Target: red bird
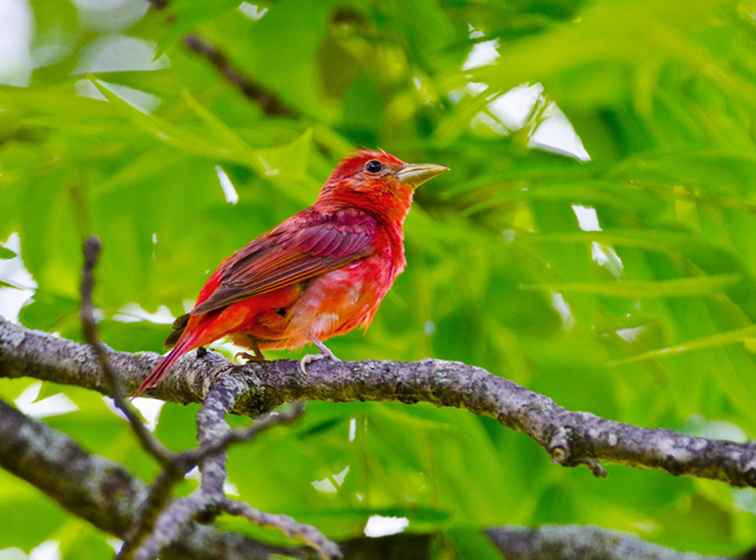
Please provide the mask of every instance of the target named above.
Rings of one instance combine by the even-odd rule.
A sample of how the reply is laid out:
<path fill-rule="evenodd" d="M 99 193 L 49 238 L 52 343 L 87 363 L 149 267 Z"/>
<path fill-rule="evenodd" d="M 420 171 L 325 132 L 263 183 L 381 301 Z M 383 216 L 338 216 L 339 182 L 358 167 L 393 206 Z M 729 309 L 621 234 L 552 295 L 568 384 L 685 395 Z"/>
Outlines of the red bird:
<path fill-rule="evenodd" d="M 403 224 L 411 205 L 415 188 L 449 168 L 433 164 L 409 164 L 388 153 L 364 150 L 342 161 L 323 186 L 316 202 L 256 239 L 222 262 L 203 287 L 192 310 L 176 320 L 165 344 L 175 346 L 143 381 L 134 396 L 157 386 L 173 364 L 185 353 L 228 335 L 237 344 L 252 349 L 257 359 L 263 359 L 261 349 L 297 348 L 311 342 L 319 348 L 321 355 L 304 357 L 302 370 L 308 361 L 322 357 L 337 359 L 322 341 L 362 326 L 368 328 L 382 300 L 405 265 Z"/>

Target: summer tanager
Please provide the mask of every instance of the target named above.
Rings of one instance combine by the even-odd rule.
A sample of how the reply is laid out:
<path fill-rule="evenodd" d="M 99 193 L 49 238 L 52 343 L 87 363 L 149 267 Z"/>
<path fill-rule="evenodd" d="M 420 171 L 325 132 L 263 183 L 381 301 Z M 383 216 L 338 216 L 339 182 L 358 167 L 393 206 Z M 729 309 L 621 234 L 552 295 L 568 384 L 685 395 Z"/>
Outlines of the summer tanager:
<path fill-rule="evenodd" d="M 415 188 L 449 168 L 433 164 L 409 164 L 386 152 L 363 150 L 341 162 L 324 184 L 315 203 L 254 240 L 221 263 L 203 287 L 192 310 L 176 320 L 166 344 L 176 344 L 137 388 L 135 396 L 157 386 L 173 364 L 185 353 L 228 335 L 234 343 L 252 349 L 257 359 L 263 359 L 261 349 L 296 348 L 312 342 L 322 354 L 303 358 L 302 369 L 309 360 L 324 357 L 337 359 L 322 341 L 348 332 L 359 326 L 368 327 L 382 300 L 405 265 L 403 224 L 411 205 Z"/>

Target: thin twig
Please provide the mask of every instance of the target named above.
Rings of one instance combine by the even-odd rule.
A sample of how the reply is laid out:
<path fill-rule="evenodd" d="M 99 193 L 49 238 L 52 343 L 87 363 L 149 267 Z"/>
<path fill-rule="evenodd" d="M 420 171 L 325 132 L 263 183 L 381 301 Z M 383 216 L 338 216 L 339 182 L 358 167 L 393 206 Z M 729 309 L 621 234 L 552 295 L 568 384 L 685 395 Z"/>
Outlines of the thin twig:
<path fill-rule="evenodd" d="M 159 462 L 163 465 L 169 465 L 173 460 L 173 454 L 168 450 L 154 437 L 141 420 L 138 413 L 125 397 L 120 377 L 116 375 L 110 365 L 107 352 L 99 339 L 92 300 L 92 294 L 94 287 L 94 269 L 97 264 L 101 250 L 101 245 L 98 237 L 90 236 L 85 241 L 83 247 L 84 261 L 80 288 L 81 300 L 80 317 L 83 334 L 85 339 L 94 351 L 97 361 L 110 389 L 110 393 L 116 407 L 123 413 L 143 448 Z"/>
<path fill-rule="evenodd" d="M 148 495 L 142 506 L 142 513 L 116 558 L 127 560 L 131 557 L 132 551 L 151 530 L 157 517 L 170 499 L 173 487 L 183 476 L 178 457 L 163 446 L 149 431 L 141 420 L 138 413 L 124 396 L 124 392 L 120 379 L 111 368 L 106 351 L 99 339 L 92 300 L 92 294 L 95 282 L 94 273 L 101 251 L 101 245 L 97 237 L 91 236 L 85 240 L 83 247 L 84 261 L 80 288 L 81 298 L 80 318 L 85 339 L 94 351 L 101 370 L 109 386 L 111 395 L 116 406 L 125 416 L 142 447 L 162 465 L 163 469 L 151 487 Z"/>
<path fill-rule="evenodd" d="M 228 448 L 230 445 L 249 441 L 270 428 L 276 426 L 291 423 L 304 413 L 304 406 L 302 402 L 294 402 L 288 410 L 268 412 L 256 419 L 252 425 L 246 428 L 230 430 L 221 438 L 195 450 L 181 454 L 189 463 L 200 463 L 207 457 Z"/>
<path fill-rule="evenodd" d="M 242 502 L 230 501 L 225 497 L 224 484 L 227 478 L 226 463 L 228 446 L 239 442 L 246 441 L 268 429 L 291 422 L 303 414 L 303 404 L 297 403 L 288 410 L 280 413 L 268 413 L 250 427 L 242 430 L 230 430 L 224 418 L 234 405 L 244 386 L 227 377 L 219 377 L 210 388 L 198 417 L 198 436 L 201 445 L 198 449 L 182 454 L 189 462 L 199 461 L 202 475 L 200 488 L 189 497 L 176 500 L 158 516 L 154 524 L 154 529 L 134 553 L 135 560 L 151 560 L 183 534 L 194 520 L 209 514 L 213 516 L 223 511 L 244 516 L 252 522 L 277 528 L 290 537 L 300 540 L 317 551 L 321 558 L 334 558 L 340 556 L 338 547 L 313 526 L 299 523 L 287 516 L 263 513 Z"/>
<path fill-rule="evenodd" d="M 146 541 L 151 533 L 155 530 L 159 517 L 166 508 L 172 496 L 173 489 L 183 478 L 183 472 L 170 463 L 163 468 L 150 487 L 147 497 L 140 506 L 138 515 L 136 515 L 131 529 L 127 535 L 121 548 L 116 556 L 117 560 L 130 560 L 136 557 L 137 552 L 142 544 Z"/>
<path fill-rule="evenodd" d="M 258 105 L 267 116 L 296 116 L 296 112 L 285 104 L 278 96 L 261 84 L 245 75 L 231 64 L 228 58 L 223 52 L 207 41 L 195 34 L 190 34 L 183 39 L 184 45 L 192 52 L 204 58 L 224 77 L 227 82 L 237 89 L 246 97 Z"/>
<path fill-rule="evenodd" d="M 288 516 L 263 512 L 239 501 L 224 499 L 221 504 L 221 509 L 228 514 L 244 517 L 255 525 L 276 528 L 292 539 L 300 540 L 318 552 L 321 559 L 335 558 L 341 556 L 339 548 L 336 544 L 326 538 L 313 526 L 301 523 Z"/>
<path fill-rule="evenodd" d="M 227 56 L 218 48 L 196 34 L 190 34 L 183 37 L 183 42 L 189 51 L 207 60 L 228 83 L 238 90 L 248 99 L 258 105 L 267 116 L 286 116 L 290 117 L 297 116 L 297 111 L 286 105 L 277 94 L 267 88 L 262 84 L 246 75 L 232 64 Z M 169 4 L 169 0 L 148 0 L 152 8 L 157 11 L 161 11 L 167 8 Z"/>
<path fill-rule="evenodd" d="M 85 450 L 67 435 L 25 415 L 0 399 L 0 466 L 40 491 L 59 504 L 74 516 L 87 521 L 102 531 L 123 539 L 136 517 L 147 490 L 146 486 L 117 464 Z M 701 556 L 652 545 L 633 536 L 588 526 L 546 526 L 536 529 L 505 527 L 487 529 L 487 533 L 510 560 L 566 559 L 605 560 L 724 560 L 718 557 Z M 305 555 L 302 549 L 274 547 L 236 533 L 218 531 L 207 525 L 192 524 L 180 539 L 160 553 L 163 560 L 269 560 L 273 558 L 299 558 Z M 409 552 L 415 539 L 426 541 L 420 551 L 427 551 L 435 534 L 403 534 L 379 539 L 363 537 L 350 539 L 341 544 L 350 558 L 373 558 L 388 557 L 390 551 Z M 732 548 L 722 543 L 722 549 Z"/>

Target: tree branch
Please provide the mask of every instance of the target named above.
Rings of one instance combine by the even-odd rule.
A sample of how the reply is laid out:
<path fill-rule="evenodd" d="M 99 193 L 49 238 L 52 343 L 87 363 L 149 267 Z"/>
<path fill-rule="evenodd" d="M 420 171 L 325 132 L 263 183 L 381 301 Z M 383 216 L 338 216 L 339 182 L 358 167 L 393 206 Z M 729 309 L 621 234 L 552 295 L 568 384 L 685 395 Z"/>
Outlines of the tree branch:
<path fill-rule="evenodd" d="M 302 374 L 296 361 L 280 361 L 232 366 L 218 354 L 208 353 L 201 357 L 187 356 L 174 366 L 171 373 L 151 395 L 160 399 L 181 403 L 202 402 L 219 371 L 243 387 L 232 411 L 252 417 L 286 402 L 309 399 L 341 402 L 360 400 L 421 402 L 467 409 L 477 414 L 494 417 L 504 425 L 530 436 L 545 449 L 556 463 L 567 466 L 589 463 L 595 474 L 604 474 L 598 461 L 665 470 L 676 475 L 682 474 L 723 481 L 735 486 L 756 486 L 756 442 L 740 443 L 689 436 L 662 429 L 645 429 L 598 417 L 586 412 L 574 412 L 564 409 L 548 397 L 531 391 L 479 368 L 460 363 L 429 359 L 417 362 L 384 362 L 372 361 L 310 364 L 307 375 Z M 109 386 L 99 368 L 96 357 L 87 346 L 0 320 L 0 376 L 9 377 L 29 376 L 59 383 L 75 385 L 110 394 Z M 153 353 L 133 354 L 108 350 L 108 360 L 126 388 L 133 390 L 160 357 Z"/>
<path fill-rule="evenodd" d="M 253 80 L 234 67 L 225 54 L 207 41 L 195 34 L 188 34 L 182 41 L 190 52 L 206 59 L 228 83 L 238 90 L 248 99 L 258 105 L 267 116 L 297 116 L 296 112 L 290 108 L 274 93 L 261 84 Z"/>
<path fill-rule="evenodd" d="M 282 414 L 268 413 L 263 420 L 244 430 L 231 431 L 225 421 L 225 416 L 234 404 L 243 388 L 227 377 L 218 378 L 211 388 L 198 415 L 198 430 L 200 445 L 198 449 L 178 454 L 170 452 L 146 429 L 137 412 L 124 396 L 121 381 L 111 367 L 106 350 L 99 339 L 92 300 L 94 285 L 94 272 L 101 250 L 101 244 L 97 237 L 89 236 L 83 244 L 84 261 L 80 288 L 81 298 L 80 316 L 83 333 L 97 359 L 99 371 L 104 377 L 118 409 L 123 412 L 142 447 L 162 465 L 162 471 L 151 487 L 134 524 L 117 556 L 118 560 L 153 560 L 168 546 L 177 541 L 194 519 L 207 512 L 225 512 L 246 517 L 251 521 L 278 528 L 288 535 L 299 538 L 315 549 L 323 560 L 341 556 L 338 547 L 322 535 L 316 528 L 299 523 L 287 516 L 262 513 L 244 503 L 225 499 L 224 486 L 227 476 L 226 467 L 227 449 L 231 444 L 248 440 L 258 433 L 273 426 L 293 421 L 303 413 L 302 403 L 296 403 L 290 411 Z M 202 474 L 201 488 L 191 497 L 175 501 L 166 509 L 174 488 L 191 466 L 199 462 Z"/>
<path fill-rule="evenodd" d="M 597 527 L 572 525 L 562 526 L 551 525 L 533 529 L 518 527 L 504 527 L 489 529 L 485 532 L 504 554 L 507 560 L 625 560 L 633 558 L 647 560 L 724 560 L 724 558 L 679 552 L 647 542 L 625 533 L 603 529 Z"/>
<path fill-rule="evenodd" d="M 0 400 L 0 466 L 39 489 L 71 513 L 88 521 L 101 530 L 125 540 L 148 493 L 148 487 L 133 477 L 122 467 L 106 459 L 88 453 L 69 437 L 27 417 Z M 183 537 L 163 551 L 164 558 L 197 560 L 246 558 L 253 559 L 266 559 L 275 554 L 302 555 L 297 549 L 267 546 L 234 533 L 223 533 L 206 526 L 193 523 Z"/>
<path fill-rule="evenodd" d="M 246 98 L 259 106 L 263 113 L 269 116 L 297 116 L 297 112 L 288 106 L 273 92 L 260 83 L 247 76 L 233 65 L 225 54 L 216 47 L 196 34 L 187 34 L 183 39 L 183 43 L 190 52 L 207 60 L 228 83 L 243 94 Z M 168 0 L 147 0 L 154 10 L 161 11 L 169 6 Z M 172 18 L 169 18 L 168 22 L 172 22 Z"/>
<path fill-rule="evenodd" d="M 179 539 L 194 519 L 207 513 L 216 514 L 222 512 L 245 517 L 254 523 L 277 528 L 289 536 L 301 540 L 316 550 L 322 560 L 340 556 L 339 547 L 327 539 L 314 527 L 299 523 L 287 516 L 263 513 L 242 502 L 225 498 L 224 483 L 227 477 L 226 466 L 226 448 L 232 443 L 246 440 L 274 426 L 291 422 L 302 414 L 303 406 L 298 402 L 288 411 L 281 413 L 268 413 L 249 428 L 235 432 L 230 430 L 225 420 L 225 415 L 231 408 L 243 388 L 226 377 L 222 377 L 213 384 L 198 415 L 198 432 L 201 446 L 197 450 L 185 453 L 184 457 L 200 458 L 202 477 L 200 489 L 189 497 L 176 500 L 158 516 L 154 524 L 154 529 L 147 540 L 136 548 L 133 557 L 139 560 L 150 560 L 158 555 L 165 547 Z"/>
<path fill-rule="evenodd" d="M 158 462 L 165 466 L 174 460 L 173 456 L 147 429 L 141 420 L 138 413 L 125 397 L 120 378 L 109 365 L 106 349 L 100 341 L 98 335 L 92 300 L 92 294 L 94 287 L 94 269 L 97 263 L 102 246 L 96 237 L 90 237 L 84 242 L 83 249 L 84 261 L 80 289 L 81 297 L 80 320 L 85 340 L 90 344 L 96 356 L 100 371 L 109 387 L 109 391 L 117 408 L 124 414 L 139 442 L 147 453 L 154 457 Z"/>
<path fill-rule="evenodd" d="M 126 538 L 148 493 L 148 488 L 117 464 L 87 452 L 67 436 L 26 416 L 0 400 L 0 466 L 39 489 L 71 513 L 88 521 L 101 530 L 121 538 Z M 569 526 L 565 527 L 550 526 L 537 529 L 506 527 L 491 529 L 486 531 L 508 560 L 572 560 L 598 558 L 609 560 L 715 560 L 714 558 L 682 553 L 647 543 L 629 535 L 592 527 Z M 308 549 L 269 546 L 235 533 L 224 533 L 202 524 L 191 522 L 180 539 L 162 551 L 161 556 L 167 560 L 204 560 L 271 559 L 280 556 L 302 558 L 308 555 Z M 407 552 L 409 540 L 424 540 L 423 550 L 430 550 L 430 535 L 399 535 L 381 539 L 355 538 L 342 544 L 347 558 L 386 558 L 391 551 Z M 264 522 L 264 518 L 256 518 L 256 522 Z"/>

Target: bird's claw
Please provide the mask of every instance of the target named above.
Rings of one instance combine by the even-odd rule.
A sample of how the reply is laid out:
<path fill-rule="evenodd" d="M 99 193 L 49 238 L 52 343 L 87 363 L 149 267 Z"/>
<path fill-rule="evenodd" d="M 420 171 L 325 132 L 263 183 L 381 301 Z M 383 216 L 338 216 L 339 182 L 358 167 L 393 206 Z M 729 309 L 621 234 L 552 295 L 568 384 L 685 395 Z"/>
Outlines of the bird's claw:
<path fill-rule="evenodd" d="M 318 354 L 307 354 L 300 360 L 299 364 L 299 368 L 301 372 L 305 375 L 307 375 L 306 366 L 310 363 L 321 360 L 325 359 L 330 360 L 336 362 L 341 362 L 341 360 L 331 352 L 329 348 L 327 353 L 325 352 Z"/>

